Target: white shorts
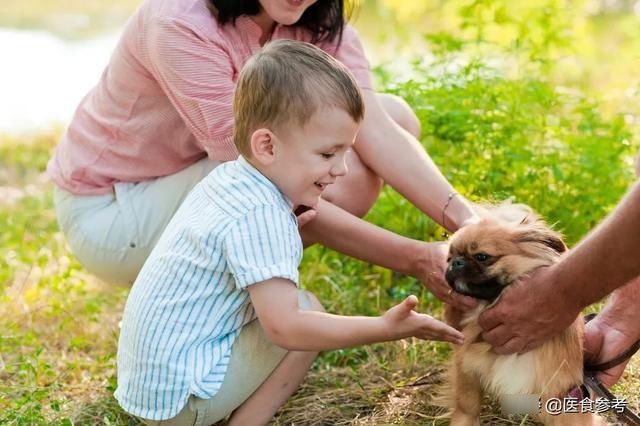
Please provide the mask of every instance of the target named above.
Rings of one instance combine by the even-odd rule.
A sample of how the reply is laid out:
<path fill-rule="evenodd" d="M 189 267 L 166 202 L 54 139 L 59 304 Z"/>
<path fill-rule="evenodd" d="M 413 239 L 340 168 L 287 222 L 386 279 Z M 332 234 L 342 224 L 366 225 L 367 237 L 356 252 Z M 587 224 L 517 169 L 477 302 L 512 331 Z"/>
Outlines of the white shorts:
<path fill-rule="evenodd" d="M 147 426 L 209 426 L 227 417 L 254 393 L 257 388 L 267 379 L 285 357 L 288 351 L 270 342 L 257 319 L 243 327 L 238 337 L 232 345 L 230 361 L 221 386 L 217 393 L 210 399 L 203 399 L 191 395 L 186 405 L 177 416 L 167 420 L 159 421 L 141 419 Z M 309 311 L 314 309 L 309 297 L 309 293 L 304 290 L 298 290 L 298 306 L 303 310 Z"/>
<path fill-rule="evenodd" d="M 78 196 L 56 186 L 54 192 L 54 202 L 59 225 L 73 254 L 87 270 L 106 282 L 117 284 L 132 284 L 146 259 L 173 215 L 191 189 L 220 163 L 206 158 L 175 174 L 137 183 L 115 183 L 113 193 L 93 196 Z"/>

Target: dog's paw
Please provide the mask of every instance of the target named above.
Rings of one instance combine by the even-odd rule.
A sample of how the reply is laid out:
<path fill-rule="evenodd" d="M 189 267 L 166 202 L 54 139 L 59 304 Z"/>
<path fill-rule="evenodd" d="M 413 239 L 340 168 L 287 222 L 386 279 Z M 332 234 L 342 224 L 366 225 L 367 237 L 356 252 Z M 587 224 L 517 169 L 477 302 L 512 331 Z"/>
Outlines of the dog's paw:
<path fill-rule="evenodd" d="M 451 426 L 480 426 L 480 421 L 478 416 L 469 415 L 457 410 L 452 413 L 451 420 Z"/>

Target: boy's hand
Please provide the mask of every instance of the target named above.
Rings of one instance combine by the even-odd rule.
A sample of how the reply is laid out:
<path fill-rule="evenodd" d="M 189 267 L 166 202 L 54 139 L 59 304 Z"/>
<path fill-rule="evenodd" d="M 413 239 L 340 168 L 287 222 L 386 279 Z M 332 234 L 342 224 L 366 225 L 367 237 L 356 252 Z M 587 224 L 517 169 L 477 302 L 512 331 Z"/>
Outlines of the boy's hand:
<path fill-rule="evenodd" d="M 463 334 L 442 322 L 435 319 L 428 315 L 415 312 L 414 309 L 418 304 L 418 300 L 416 296 L 412 295 L 397 305 L 388 310 L 382 317 L 391 334 L 397 338 L 416 337 L 425 340 L 433 340 L 446 341 L 457 344 L 462 344 L 464 340 Z"/>

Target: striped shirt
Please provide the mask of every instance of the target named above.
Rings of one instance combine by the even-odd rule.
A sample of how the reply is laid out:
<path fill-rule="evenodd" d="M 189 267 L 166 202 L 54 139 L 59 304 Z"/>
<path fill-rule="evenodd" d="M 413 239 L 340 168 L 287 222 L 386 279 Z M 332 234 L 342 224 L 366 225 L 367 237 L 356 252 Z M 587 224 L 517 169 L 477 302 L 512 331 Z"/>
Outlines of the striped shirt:
<path fill-rule="evenodd" d="M 260 47 L 261 29 L 249 16 L 241 16 L 232 24 L 219 25 L 206 7 L 206 0 L 146 0 L 128 21 L 107 66 L 98 83 L 81 101 L 47 168 L 52 180 L 60 187 L 76 195 L 93 195 L 111 193 L 115 182 L 138 182 L 175 173 L 207 156 L 219 162 L 236 159 L 239 155 L 232 141 L 233 125 L 232 101 L 235 83 L 244 64 Z M 341 44 L 325 42 L 317 45 L 350 68 L 362 89 L 372 88 L 369 66 L 357 34 L 352 27 L 346 25 Z M 310 41 L 310 35 L 305 29 L 278 25 L 270 38 Z"/>
<path fill-rule="evenodd" d="M 185 405 L 190 395 L 205 399 L 213 397 L 220 388 L 229 362 L 231 348 L 242 327 L 256 317 L 246 286 L 275 277 L 284 278 L 298 284 L 298 268 L 302 253 L 302 245 L 291 203 L 274 184 L 249 164 L 242 156 L 238 159 L 219 166 L 197 185 L 178 210 L 146 262 L 132 288 L 125 307 L 117 354 L 118 384 L 115 397 L 127 412 L 146 419 L 161 420 L 174 417 Z"/>

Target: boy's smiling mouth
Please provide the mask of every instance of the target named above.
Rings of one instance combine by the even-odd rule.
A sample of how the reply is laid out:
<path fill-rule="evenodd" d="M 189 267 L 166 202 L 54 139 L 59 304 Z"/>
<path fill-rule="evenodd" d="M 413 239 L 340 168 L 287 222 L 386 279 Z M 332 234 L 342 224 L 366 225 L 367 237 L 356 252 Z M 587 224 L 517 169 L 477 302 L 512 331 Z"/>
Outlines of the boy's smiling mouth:
<path fill-rule="evenodd" d="M 332 183 L 333 182 L 314 182 L 314 185 L 318 188 L 322 190 L 324 190 L 328 185 Z"/>

